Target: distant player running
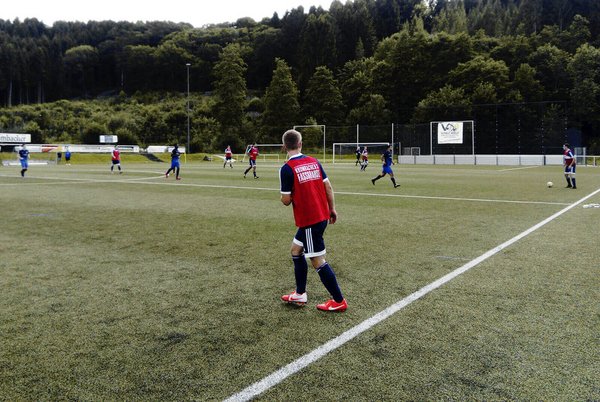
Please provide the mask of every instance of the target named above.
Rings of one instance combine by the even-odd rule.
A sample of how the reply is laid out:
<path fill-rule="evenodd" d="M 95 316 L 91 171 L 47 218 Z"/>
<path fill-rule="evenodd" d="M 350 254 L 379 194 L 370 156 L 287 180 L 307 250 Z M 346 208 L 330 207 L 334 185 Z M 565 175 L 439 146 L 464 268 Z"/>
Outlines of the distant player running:
<path fill-rule="evenodd" d="M 180 169 L 180 156 L 181 154 L 178 148 L 178 144 L 175 144 L 173 149 L 171 153 L 171 164 L 170 168 L 166 171 L 165 176 L 167 179 L 172 171 L 175 172 L 176 176 L 176 180 L 181 180 L 180 175 L 179 177 Z"/>
<path fill-rule="evenodd" d="M 245 170 L 244 174 L 244 178 L 245 178 L 247 173 L 251 170 L 253 170 L 253 175 L 255 179 L 256 179 L 260 178 L 256 175 L 256 160 L 259 154 L 259 151 L 255 143 L 247 150 L 247 154 L 249 155 L 249 167 Z"/>
<path fill-rule="evenodd" d="M 363 149 L 361 156 L 362 157 L 361 168 L 360 170 L 362 171 L 366 171 L 366 167 L 368 166 L 368 152 L 367 147 L 366 145 Z"/>
<path fill-rule="evenodd" d="M 110 170 L 111 170 L 111 174 L 114 174 L 114 167 L 117 166 L 119 171 L 119 174 L 122 174 L 120 152 L 117 145 L 115 145 L 113 150 L 112 151 L 111 156 L 112 162 Z"/>
<path fill-rule="evenodd" d="M 228 163 L 229 163 L 231 168 L 233 168 L 232 161 L 232 151 L 230 145 L 229 147 L 229 144 L 225 150 L 225 161 L 223 167 L 224 169 L 226 165 Z"/>
<path fill-rule="evenodd" d="M 563 159 L 564 173 L 567 183 L 566 189 L 567 188 L 577 189 L 576 184 L 576 180 L 575 176 L 576 172 L 576 160 L 572 151 L 569 144 L 565 143 L 563 146 Z"/>
<path fill-rule="evenodd" d="M 21 148 L 18 153 L 19 155 L 19 160 L 22 168 L 20 173 L 23 178 L 25 177 L 25 173 L 28 169 L 29 154 L 29 150 L 27 149 L 25 144 L 22 144 Z"/>
<path fill-rule="evenodd" d="M 358 145 L 355 152 L 356 157 L 356 161 L 355 166 L 357 166 L 360 162 L 361 157 L 362 153 L 360 148 Z"/>
<path fill-rule="evenodd" d="M 379 175 L 371 180 L 372 184 L 375 185 L 375 182 L 381 178 L 383 178 L 388 173 L 392 182 L 395 188 L 400 187 L 400 185 L 396 183 L 393 172 L 391 167 L 394 163 L 392 153 L 392 146 L 390 145 L 387 149 L 382 155 L 381 158 L 383 162 L 382 171 Z"/>

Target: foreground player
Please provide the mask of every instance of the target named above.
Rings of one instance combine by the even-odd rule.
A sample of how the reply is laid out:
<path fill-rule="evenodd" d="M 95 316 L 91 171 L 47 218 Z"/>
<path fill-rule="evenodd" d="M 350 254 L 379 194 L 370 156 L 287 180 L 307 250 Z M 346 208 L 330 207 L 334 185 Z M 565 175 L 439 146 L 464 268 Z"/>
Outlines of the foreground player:
<path fill-rule="evenodd" d="M 382 172 L 376 177 L 370 180 L 374 186 L 376 181 L 388 174 L 390 175 L 390 178 L 395 188 L 399 187 L 400 185 L 396 183 L 393 172 L 391 167 L 394 163 L 392 153 L 392 146 L 390 145 L 381 157 L 382 162 L 383 160 Z"/>
<path fill-rule="evenodd" d="M 256 179 L 260 178 L 256 175 L 256 160 L 259 154 L 259 151 L 256 145 L 257 144 L 253 144 L 251 148 L 246 152 L 249 156 L 249 167 L 245 170 L 244 174 L 244 178 L 245 178 L 247 173 L 251 170 L 253 170 L 253 174 L 255 179 Z"/>
<path fill-rule="evenodd" d="M 225 150 L 225 161 L 223 167 L 224 169 L 226 165 L 229 162 L 231 168 L 233 168 L 232 161 L 232 151 L 230 146 L 228 145 L 226 149 Z"/>
<path fill-rule="evenodd" d="M 180 157 L 181 153 L 178 149 L 178 144 L 174 144 L 174 147 L 171 153 L 171 165 L 170 167 L 165 174 L 165 177 L 168 178 L 169 174 L 171 171 L 175 172 L 176 176 L 176 180 L 182 180 L 179 176 L 180 170 Z"/>
<path fill-rule="evenodd" d="M 120 157 L 120 152 L 118 149 L 117 145 L 115 145 L 113 150 L 112 151 L 111 156 L 112 160 L 111 169 L 111 174 L 114 174 L 114 168 L 115 164 L 118 168 L 119 172 L 119 174 L 122 174 L 122 170 L 120 162 L 121 162 Z"/>
<path fill-rule="evenodd" d="M 572 151 L 569 144 L 565 143 L 563 146 L 563 159 L 564 173 L 567 183 L 566 189 L 567 188 L 577 189 L 576 184 L 576 180 L 575 176 L 576 172 L 576 160 Z"/>
<path fill-rule="evenodd" d="M 19 160 L 22 168 L 20 173 L 23 178 L 25 177 L 25 173 L 28 169 L 29 154 L 29 150 L 27 149 L 25 144 L 22 144 L 21 148 L 18 153 L 19 153 Z"/>
<path fill-rule="evenodd" d="M 331 184 L 320 163 L 316 159 L 301 153 L 302 143 L 302 136 L 297 130 L 289 130 L 283 134 L 282 141 L 290 159 L 280 168 L 281 202 L 287 206 L 292 204 L 297 231 L 292 243 L 291 249 L 296 283 L 296 290 L 280 298 L 285 302 L 302 305 L 307 304 L 307 297 L 306 288 L 308 268 L 306 257 L 310 258 L 312 266 L 316 269 L 322 282 L 333 298 L 326 302 L 317 305 L 317 309 L 324 311 L 346 311 L 347 303 L 342 294 L 334 272 L 325 259 L 326 252 L 323 235 L 328 223 L 334 224 L 337 218 L 334 199 L 334 194 Z"/>

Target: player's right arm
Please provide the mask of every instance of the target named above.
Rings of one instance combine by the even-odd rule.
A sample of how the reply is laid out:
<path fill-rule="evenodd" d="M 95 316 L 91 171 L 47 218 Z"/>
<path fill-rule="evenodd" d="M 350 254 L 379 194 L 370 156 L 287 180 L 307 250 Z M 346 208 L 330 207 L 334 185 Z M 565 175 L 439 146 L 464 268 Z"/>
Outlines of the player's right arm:
<path fill-rule="evenodd" d="M 280 176 L 280 183 L 281 201 L 283 205 L 287 206 L 292 203 L 292 191 L 294 180 L 292 168 L 286 164 L 281 167 L 279 174 Z"/>

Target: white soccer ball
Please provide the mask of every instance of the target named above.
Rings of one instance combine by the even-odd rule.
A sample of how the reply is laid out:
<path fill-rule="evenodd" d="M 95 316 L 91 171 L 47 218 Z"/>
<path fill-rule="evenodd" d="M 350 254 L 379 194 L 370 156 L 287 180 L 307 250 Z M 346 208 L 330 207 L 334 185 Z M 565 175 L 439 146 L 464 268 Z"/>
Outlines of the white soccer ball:
<path fill-rule="evenodd" d="M 547 183 L 547 187 L 550 188 L 554 187 L 553 186 L 553 182 L 549 181 Z"/>

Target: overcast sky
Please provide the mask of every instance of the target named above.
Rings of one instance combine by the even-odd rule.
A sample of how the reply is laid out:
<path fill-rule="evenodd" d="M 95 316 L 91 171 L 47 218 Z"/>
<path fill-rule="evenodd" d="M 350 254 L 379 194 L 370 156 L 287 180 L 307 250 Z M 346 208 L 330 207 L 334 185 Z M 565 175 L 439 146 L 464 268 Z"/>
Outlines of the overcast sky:
<path fill-rule="evenodd" d="M 141 1 L 115 0 L 3 0 L 0 9 L 0 19 L 9 20 L 31 18 L 36 18 L 47 25 L 51 25 L 56 21 L 77 21 L 86 22 L 90 20 L 137 21 L 162 21 L 185 22 L 197 27 L 212 23 L 233 22 L 242 17 L 250 17 L 258 22 L 265 17 L 271 17 L 275 11 L 281 18 L 287 11 L 302 5 L 306 13 L 311 6 L 321 6 L 327 10 L 332 0 L 179 0 L 147 0 Z"/>

